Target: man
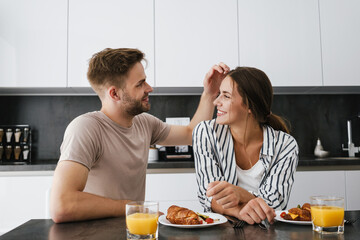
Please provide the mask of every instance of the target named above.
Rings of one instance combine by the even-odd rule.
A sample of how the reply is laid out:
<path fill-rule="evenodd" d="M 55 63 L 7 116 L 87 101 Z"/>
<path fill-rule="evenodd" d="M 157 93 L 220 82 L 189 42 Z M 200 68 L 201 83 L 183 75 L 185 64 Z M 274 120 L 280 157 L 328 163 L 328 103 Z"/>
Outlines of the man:
<path fill-rule="evenodd" d="M 125 214 L 125 203 L 134 200 L 145 200 L 145 182 L 148 153 L 150 144 L 158 144 L 166 146 L 181 145 L 191 145 L 193 128 L 201 121 L 212 118 L 214 107 L 212 103 L 218 94 L 220 83 L 229 71 L 229 67 L 222 63 L 213 66 L 206 75 L 204 82 L 204 90 L 197 110 L 188 126 L 182 126 L 168 125 L 155 117 L 143 112 L 150 110 L 149 94 L 153 89 L 147 84 L 143 66 L 144 54 L 136 49 L 106 49 L 94 55 L 90 61 L 87 75 L 91 86 L 98 95 L 102 104 L 101 110 L 84 114 L 74 119 L 66 129 L 61 147 L 61 155 L 54 176 L 51 194 L 50 208 L 53 220 L 57 223 L 62 222 L 120 216 Z"/>

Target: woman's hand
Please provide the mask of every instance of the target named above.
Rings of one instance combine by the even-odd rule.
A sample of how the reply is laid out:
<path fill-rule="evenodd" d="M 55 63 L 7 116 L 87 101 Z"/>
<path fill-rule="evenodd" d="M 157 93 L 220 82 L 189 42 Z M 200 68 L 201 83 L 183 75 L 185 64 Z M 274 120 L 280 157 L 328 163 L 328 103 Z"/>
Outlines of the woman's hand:
<path fill-rule="evenodd" d="M 215 181 L 208 184 L 206 195 L 209 197 L 213 197 L 213 201 L 214 199 L 218 205 L 222 206 L 222 208 L 227 209 L 238 206 L 241 201 L 241 188 L 229 183 L 225 181 Z"/>
<path fill-rule="evenodd" d="M 222 62 L 220 62 L 220 63 L 213 66 L 207 73 L 204 80 L 204 92 L 208 94 L 209 94 L 215 98 L 218 94 L 219 92 L 219 88 L 222 81 L 226 76 L 230 69 L 227 65 Z"/>
<path fill-rule="evenodd" d="M 267 205 L 265 201 L 261 198 L 258 197 L 251 200 L 240 210 L 238 218 L 243 220 L 247 222 L 249 224 L 259 223 L 267 218 L 270 223 L 273 223 L 273 221 L 276 215 L 274 209 L 273 209 Z"/>

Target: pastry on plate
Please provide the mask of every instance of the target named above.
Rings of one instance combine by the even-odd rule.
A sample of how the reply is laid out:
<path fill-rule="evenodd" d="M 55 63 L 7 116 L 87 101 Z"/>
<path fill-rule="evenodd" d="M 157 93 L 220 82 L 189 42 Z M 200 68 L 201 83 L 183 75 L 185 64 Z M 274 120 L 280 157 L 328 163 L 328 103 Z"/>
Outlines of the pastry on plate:
<path fill-rule="evenodd" d="M 174 205 L 172 205 L 172 206 L 168 208 L 167 213 L 166 219 L 173 224 L 192 225 L 198 224 L 202 224 L 202 221 L 198 215 L 193 211 L 186 208 L 181 207 Z"/>

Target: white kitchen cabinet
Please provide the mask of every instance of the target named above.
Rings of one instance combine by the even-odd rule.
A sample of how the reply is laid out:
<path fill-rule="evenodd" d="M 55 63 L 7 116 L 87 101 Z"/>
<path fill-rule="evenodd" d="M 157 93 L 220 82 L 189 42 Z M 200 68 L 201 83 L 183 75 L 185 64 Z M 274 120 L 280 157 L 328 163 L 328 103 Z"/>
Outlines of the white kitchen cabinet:
<path fill-rule="evenodd" d="M 49 172 L 43 172 L 36 177 L 36 173 L 30 173 L 33 175 L 27 175 L 20 172 L 9 172 L 12 174 L 5 175 L 6 172 L 0 175 L 0 217 L 0 234 L 7 232 L 31 219 L 42 219 L 48 217 L 48 191 L 51 187 L 53 171 Z"/>
<path fill-rule="evenodd" d="M 137 48 L 145 53 L 148 63 L 145 70 L 147 77 L 147 81 L 151 86 L 154 82 L 154 29 L 153 24 L 154 20 L 153 11 L 153 0 L 134 0 L 130 1 L 126 0 L 69 0 L 69 36 L 68 71 L 68 87 L 90 87 L 87 77 L 88 62 L 92 55 L 106 48 Z"/>
<path fill-rule="evenodd" d="M 342 197 L 346 198 L 347 192 L 345 188 L 345 171 L 306 171 L 302 172 L 295 172 L 295 178 L 290 197 L 288 204 L 288 208 L 296 207 L 299 203 L 301 205 L 307 202 L 310 202 L 310 196 L 323 195 L 329 195 Z"/>
<path fill-rule="evenodd" d="M 347 210 L 360 210 L 360 193 L 359 189 L 360 177 L 360 171 L 346 171 L 346 196 Z"/>
<path fill-rule="evenodd" d="M 222 61 L 227 64 L 232 68 L 238 65 L 238 48 L 237 25 L 237 0 L 199 0 L 195 1 L 187 0 L 155 0 L 155 57 L 156 65 L 155 67 L 156 87 L 202 87 L 204 77 L 208 70 L 214 65 Z"/>
<path fill-rule="evenodd" d="M 239 13 L 239 36 L 240 58 L 240 65 L 254 67 L 261 69 L 266 73 L 274 86 L 322 86 L 321 54 L 319 20 L 318 2 L 313 0 L 292 1 L 284 0 L 277 0 L 273 1 L 261 0 L 256 1 L 246 0 L 239 0 L 238 9 Z M 334 20 L 338 18 L 333 17 Z"/>
<path fill-rule="evenodd" d="M 197 185 L 195 173 L 174 173 L 172 174 L 147 174 L 146 183 L 146 194 L 145 199 L 151 201 L 158 201 L 160 206 L 159 207 L 162 212 L 166 213 L 167 208 L 174 204 L 191 209 L 195 211 L 204 211 L 200 204 L 197 197 Z"/>
<path fill-rule="evenodd" d="M 360 13 L 360 1 L 356 0 L 320 0 L 320 5 L 321 40 L 322 46 L 323 64 L 324 86 L 360 86 L 360 70 L 359 66 L 360 58 Z"/>
<path fill-rule="evenodd" d="M 52 1 L 44 0 L 31 0 L 33 1 L 21 0 L 16 1 L 10 0 L 2 0 L 0 3 L 0 87 L 66 87 L 66 69 L 67 47 L 67 0 L 56 0 Z"/>

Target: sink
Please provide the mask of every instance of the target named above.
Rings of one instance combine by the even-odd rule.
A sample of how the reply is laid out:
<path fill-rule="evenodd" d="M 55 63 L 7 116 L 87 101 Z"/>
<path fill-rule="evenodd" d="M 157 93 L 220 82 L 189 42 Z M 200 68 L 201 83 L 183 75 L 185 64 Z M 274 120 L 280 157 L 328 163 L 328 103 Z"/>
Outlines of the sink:
<path fill-rule="evenodd" d="M 325 158 L 318 158 L 315 160 L 341 160 L 339 161 L 346 160 L 360 160 L 360 157 L 329 157 Z"/>

